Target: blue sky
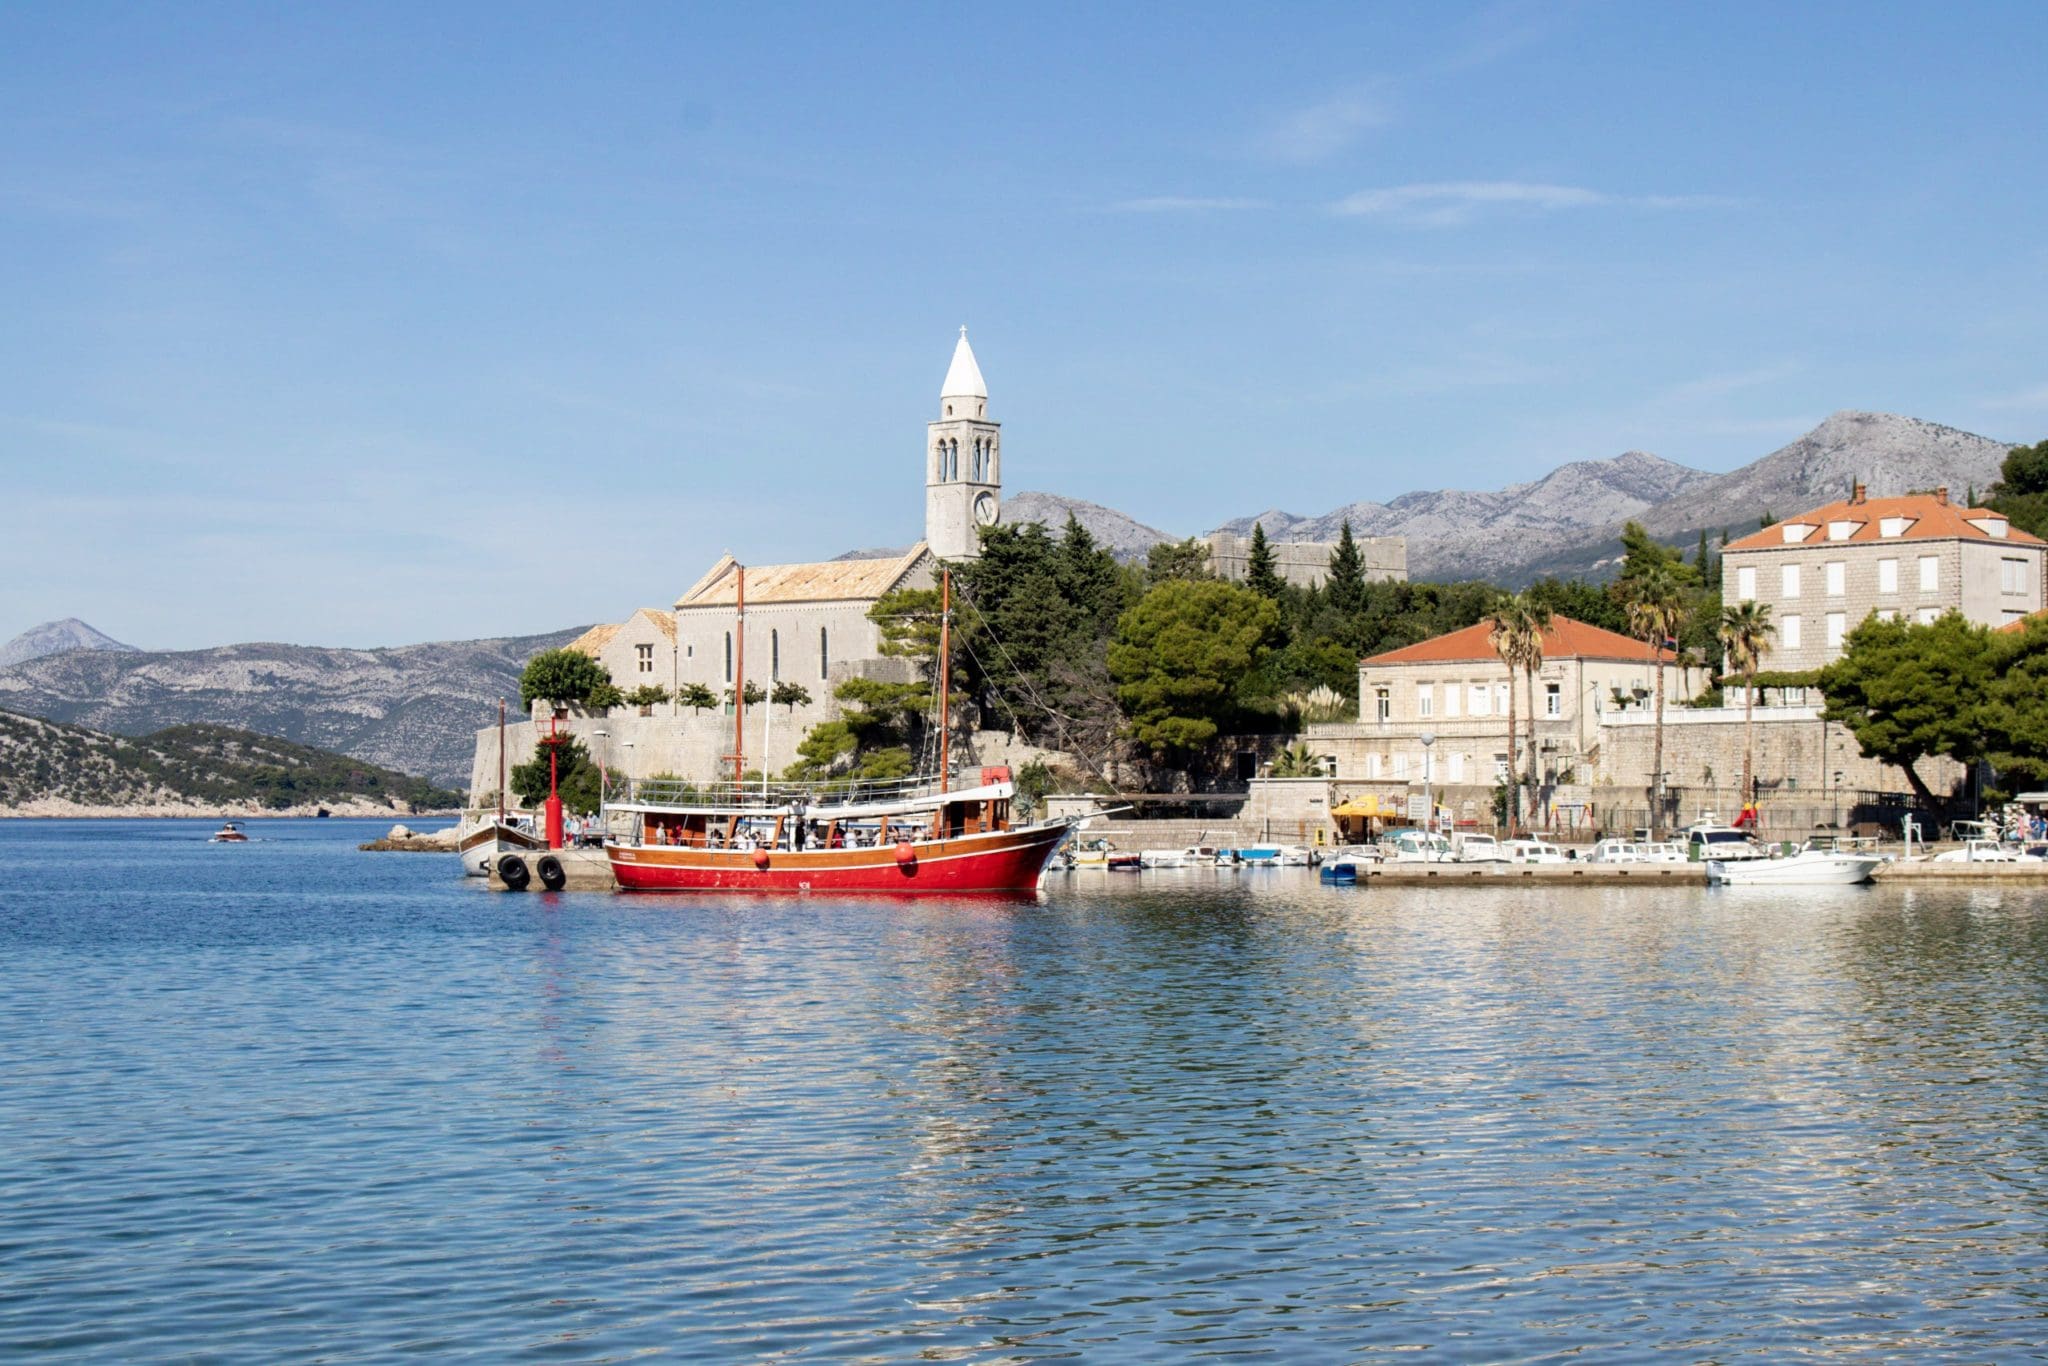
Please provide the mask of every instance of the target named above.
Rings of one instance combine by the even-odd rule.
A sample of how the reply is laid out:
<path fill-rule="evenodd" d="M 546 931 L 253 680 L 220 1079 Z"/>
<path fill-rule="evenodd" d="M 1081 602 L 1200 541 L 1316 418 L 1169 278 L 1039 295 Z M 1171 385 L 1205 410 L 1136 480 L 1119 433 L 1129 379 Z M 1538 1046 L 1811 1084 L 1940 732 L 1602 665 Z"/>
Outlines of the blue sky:
<path fill-rule="evenodd" d="M 11 6 L 0 10 L 0 442 L 11 511 L 0 545 L 0 636 L 71 613 L 148 648 L 260 639 L 363 645 L 553 629 L 668 601 L 723 549 L 760 563 L 912 541 L 921 528 L 921 446 L 957 325 L 969 324 L 1005 433 L 1006 484 L 1089 497 L 1181 534 L 1274 505 L 1305 513 L 1425 487 L 1494 487 L 1635 447 L 1711 470 L 1755 459 L 1841 407 L 1898 411 L 2012 440 L 2048 437 L 2048 231 L 2037 55 L 2048 48 L 2048 6 L 1620 5 L 1028 7 Z"/>

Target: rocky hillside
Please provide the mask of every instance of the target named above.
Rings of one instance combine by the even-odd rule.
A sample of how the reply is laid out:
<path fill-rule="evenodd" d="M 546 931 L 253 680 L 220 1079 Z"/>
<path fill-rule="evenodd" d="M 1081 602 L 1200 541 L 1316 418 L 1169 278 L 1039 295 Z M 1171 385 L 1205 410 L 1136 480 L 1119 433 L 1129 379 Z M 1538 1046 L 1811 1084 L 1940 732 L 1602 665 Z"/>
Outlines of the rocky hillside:
<path fill-rule="evenodd" d="M 1980 493 L 1996 481 L 2011 444 L 1909 417 L 1843 410 L 1788 445 L 1736 471 L 1711 478 L 1649 509 L 1641 519 L 1651 531 L 1671 536 L 1750 523 L 1768 509 L 1781 518 L 1847 496 L 1854 481 L 1863 480 L 1872 496 L 1891 496 L 1947 484 L 1959 501 L 1973 485 Z"/>
<path fill-rule="evenodd" d="M 1588 527 L 1615 527 L 1714 477 L 1637 450 L 1609 459 L 1568 463 L 1538 480 L 1491 492 L 1449 491 L 1407 493 L 1384 504 L 1364 500 L 1309 519 L 1274 510 L 1228 522 L 1219 529 L 1247 535 L 1256 522 L 1274 539 L 1334 541 L 1347 517 L 1356 535 L 1407 537 L 1410 576 L 1431 580 L 1508 576 L 1534 556 L 1585 543 Z"/>
<path fill-rule="evenodd" d="M 1056 535 L 1063 529 L 1070 514 L 1120 561 L 1143 560 L 1153 545 L 1179 539 L 1135 520 L 1118 511 L 1090 502 L 1042 492 L 1027 491 L 1003 499 L 1001 520 L 1013 524 L 1040 522 Z"/>
<path fill-rule="evenodd" d="M 278 644 L 246 644 L 182 652 L 69 651 L 0 670 L 0 708 L 132 737 L 191 722 L 225 725 L 275 736 L 453 786 L 467 783 L 476 730 L 496 719 L 499 698 L 518 699 L 518 675 L 531 654 L 568 643 L 581 628 L 536 636 L 432 643 L 382 649 L 356 650 Z"/>
<path fill-rule="evenodd" d="M 117 641 L 76 618 L 66 618 L 60 621 L 46 622 L 18 635 L 0 647 L 0 668 L 71 650 L 104 650 L 122 652 L 133 651 L 135 647 Z"/>
<path fill-rule="evenodd" d="M 122 814 L 249 814 L 329 808 L 341 814 L 375 814 L 459 807 L 461 794 L 347 756 L 222 726 L 184 725 L 134 739 L 0 711 L 0 813 L 20 815 Z"/>

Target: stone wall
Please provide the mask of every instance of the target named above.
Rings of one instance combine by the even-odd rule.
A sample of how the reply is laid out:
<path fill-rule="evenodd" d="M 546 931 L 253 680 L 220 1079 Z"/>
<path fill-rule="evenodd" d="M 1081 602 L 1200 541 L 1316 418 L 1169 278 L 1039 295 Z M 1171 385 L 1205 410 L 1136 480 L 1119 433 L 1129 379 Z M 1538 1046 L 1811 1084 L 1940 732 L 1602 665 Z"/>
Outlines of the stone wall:
<path fill-rule="evenodd" d="M 1906 792 L 1911 786 L 1898 768 L 1862 756 L 1854 738 L 1842 724 L 1822 721 L 1820 709 L 1811 707 L 1756 708 L 1754 771 L 1768 803 L 1781 799 L 1802 805 L 1839 787 L 1847 791 Z M 1664 738 L 1666 784 L 1673 788 L 1739 790 L 1744 748 L 1743 714 L 1739 708 L 1666 708 Z M 1596 787 L 1622 787 L 1640 792 L 1649 786 L 1655 740 L 1653 715 L 1633 712 L 1603 717 L 1597 761 L 1591 780 Z M 1965 777 L 1963 767 L 1949 760 L 1927 760 L 1920 766 L 1923 779 L 1939 794 L 1959 785 Z"/>
<path fill-rule="evenodd" d="M 1283 580 L 1304 587 L 1318 585 L 1327 577 L 1331 554 L 1337 549 L 1337 542 L 1269 541 L 1276 571 Z M 1405 581 L 1408 577 L 1405 539 L 1401 537 L 1354 537 L 1354 542 L 1362 560 L 1366 580 Z M 1220 531 L 1207 537 L 1210 570 L 1219 577 L 1241 582 L 1246 578 L 1251 538 Z"/>

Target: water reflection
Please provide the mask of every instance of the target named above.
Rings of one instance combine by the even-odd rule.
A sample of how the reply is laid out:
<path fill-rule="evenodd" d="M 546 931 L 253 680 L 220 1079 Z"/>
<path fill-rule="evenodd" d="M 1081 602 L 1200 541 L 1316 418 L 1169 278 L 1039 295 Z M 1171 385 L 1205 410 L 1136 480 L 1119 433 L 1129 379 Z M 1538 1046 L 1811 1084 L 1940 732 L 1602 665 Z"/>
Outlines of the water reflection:
<path fill-rule="evenodd" d="M 11 1139 L 0 1172 L 0 1352 L 41 1356 L 701 1355 L 834 1358 L 1250 1355 L 1345 1359 L 1409 1350 L 1460 1357 L 1851 1352 L 2013 1359 L 2044 1340 L 2048 909 L 2039 897 L 1876 888 L 1784 898 L 1673 889 L 1332 889 L 1290 874 L 1065 879 L 1027 903 L 721 903 L 593 896 L 486 898 L 401 864 L 302 847 L 291 875 L 255 859 L 227 871 L 170 843 L 111 874 L 50 828 L 5 840 L 19 877 L 0 897 L 0 1121 Z"/>

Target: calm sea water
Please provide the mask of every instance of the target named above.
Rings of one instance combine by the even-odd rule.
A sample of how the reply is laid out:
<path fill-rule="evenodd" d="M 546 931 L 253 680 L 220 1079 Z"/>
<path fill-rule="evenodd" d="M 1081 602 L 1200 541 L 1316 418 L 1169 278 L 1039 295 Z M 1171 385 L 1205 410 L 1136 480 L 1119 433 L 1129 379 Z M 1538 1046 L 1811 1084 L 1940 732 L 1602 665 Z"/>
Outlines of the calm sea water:
<path fill-rule="evenodd" d="M 1037 902 L 761 902 L 490 894 L 456 878 L 453 856 L 357 854 L 376 825 L 254 821 L 257 844 L 209 847 L 204 822 L 0 822 L 0 1355 L 41 1359 L 368 1360 L 424 1355 L 593 1361 L 646 1356 L 847 1360 L 1520 1359 L 1832 1354 L 2009 1361 L 2048 1352 L 2048 899 L 1986 890 L 1419 892 L 1325 888 L 1290 871 L 1060 877 Z"/>

